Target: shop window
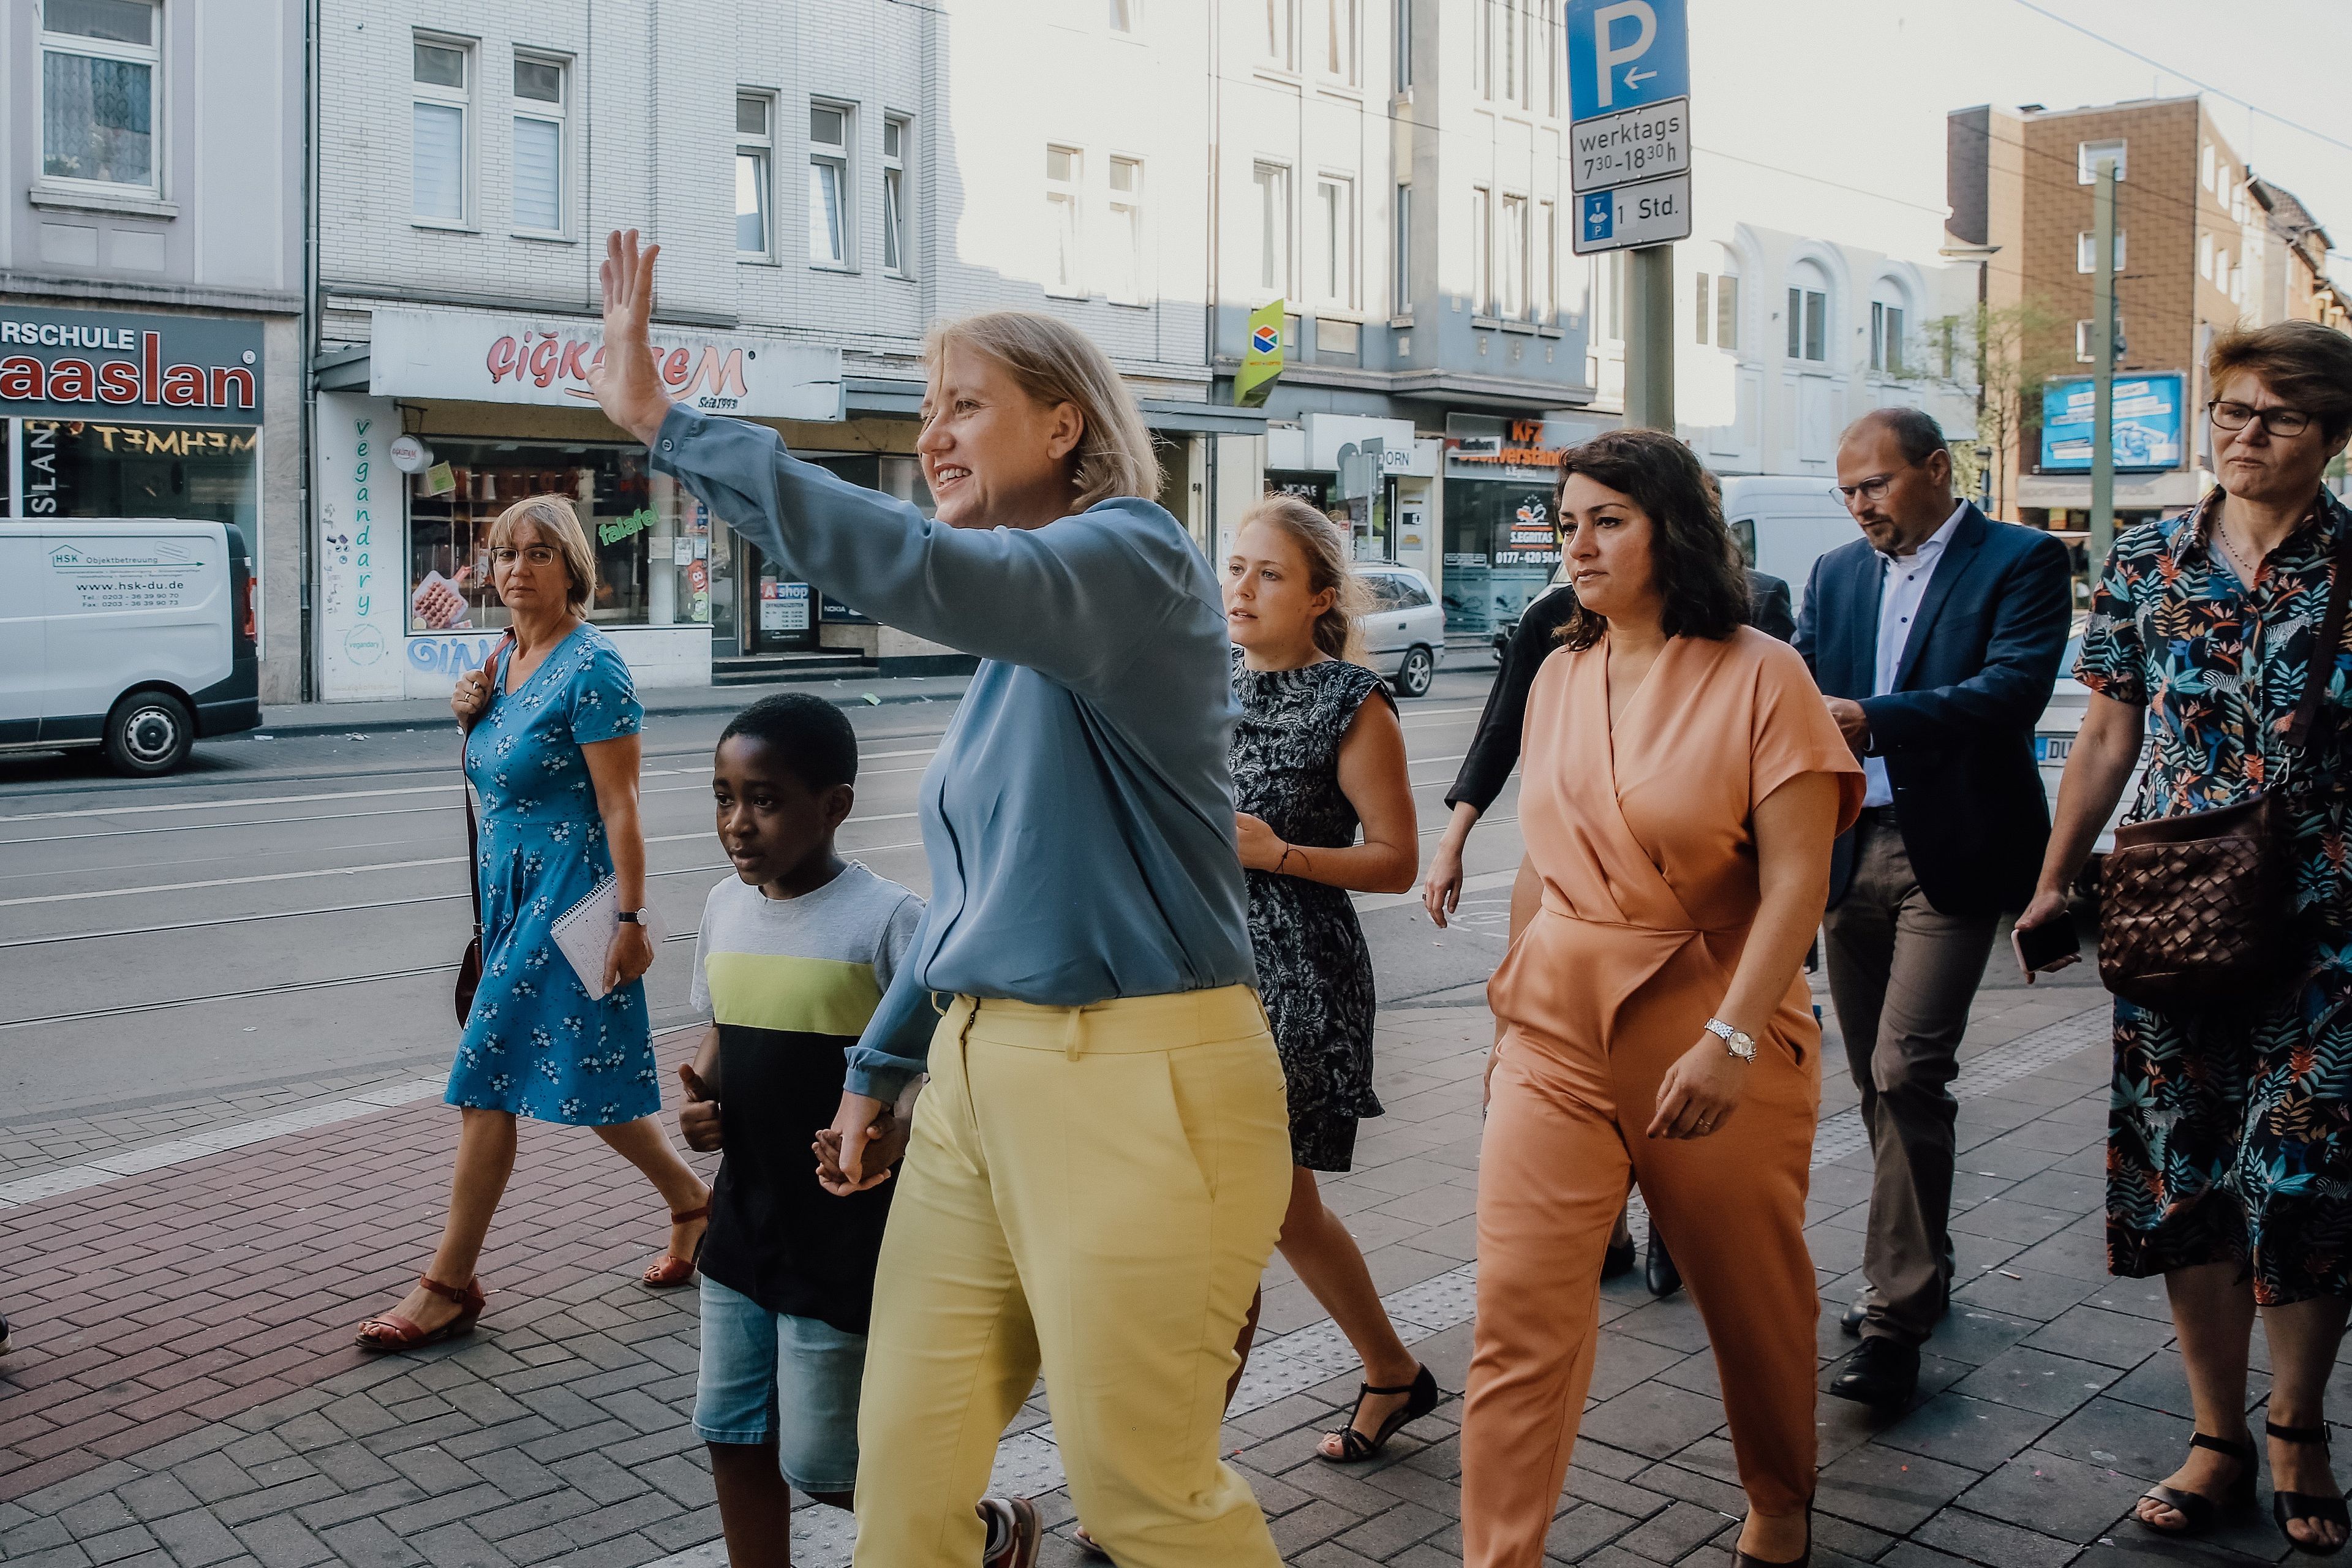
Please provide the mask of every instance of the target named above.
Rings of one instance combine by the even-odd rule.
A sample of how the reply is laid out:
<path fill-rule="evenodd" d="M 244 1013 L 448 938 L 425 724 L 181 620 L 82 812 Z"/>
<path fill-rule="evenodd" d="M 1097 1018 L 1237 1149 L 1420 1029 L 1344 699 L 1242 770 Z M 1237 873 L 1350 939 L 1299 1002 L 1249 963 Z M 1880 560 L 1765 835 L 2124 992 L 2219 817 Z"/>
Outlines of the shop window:
<path fill-rule="evenodd" d="M 560 235 L 565 226 L 564 165 L 565 68 L 561 61 L 517 54 L 514 63 L 513 172 L 514 227 L 525 233 Z"/>
<path fill-rule="evenodd" d="M 425 224 L 463 225 L 467 218 L 469 195 L 468 117 L 471 50 L 464 43 L 417 37 L 413 40 L 412 94 L 412 217 Z"/>
<path fill-rule="evenodd" d="M 1108 231 L 1105 238 L 1109 268 L 1107 295 L 1114 302 L 1140 304 L 1146 300 L 1142 278 L 1143 250 L 1143 166 L 1139 160 L 1113 157 L 1109 163 Z"/>
<path fill-rule="evenodd" d="M 145 0 L 45 0 L 40 14 L 43 177 L 133 188 L 152 195 L 159 190 L 155 141 L 155 87 L 159 58 L 156 5 Z"/>
<path fill-rule="evenodd" d="M 853 266 L 848 210 L 850 110 L 846 107 L 816 103 L 810 109 L 808 226 L 810 263 L 822 268 L 847 268 Z"/>
<path fill-rule="evenodd" d="M 1082 173 L 1082 153 L 1076 149 L 1049 145 L 1045 157 L 1047 238 L 1048 249 L 1045 285 L 1047 293 L 1075 297 L 1083 291 L 1079 248 L 1079 190 Z"/>
<path fill-rule="evenodd" d="M 700 624 L 710 620 L 709 515 L 681 486 L 652 471 L 643 447 L 447 440 L 436 437 L 436 467 L 412 478 L 409 505 L 410 631 L 504 628 L 510 620 L 492 584 L 487 542 L 491 525 L 507 507 L 530 497 L 559 494 L 573 502 L 595 557 L 597 580 L 586 618 L 602 627 Z"/>
<path fill-rule="evenodd" d="M 62 518 L 162 517 L 210 520 L 238 526 L 254 558 L 259 559 L 257 509 L 259 431 L 255 426 L 23 420 L 19 458 L 26 479 L 22 500 L 23 515 Z"/>
<path fill-rule="evenodd" d="M 764 95 L 740 94 L 736 100 L 735 212 L 738 258 L 767 261 L 772 255 L 772 100 Z"/>
<path fill-rule="evenodd" d="M 906 174 L 910 123 L 906 118 L 894 116 L 884 120 L 882 187 L 883 267 L 887 273 L 901 277 L 911 276 Z"/>

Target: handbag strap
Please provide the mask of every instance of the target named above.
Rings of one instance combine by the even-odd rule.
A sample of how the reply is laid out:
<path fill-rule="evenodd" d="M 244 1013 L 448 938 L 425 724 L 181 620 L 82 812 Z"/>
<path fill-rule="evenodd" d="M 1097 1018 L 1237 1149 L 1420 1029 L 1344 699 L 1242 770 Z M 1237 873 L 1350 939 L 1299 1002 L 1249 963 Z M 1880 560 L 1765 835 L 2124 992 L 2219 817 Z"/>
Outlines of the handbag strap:
<path fill-rule="evenodd" d="M 2340 647 L 2348 599 L 2352 599 L 2352 520 L 2339 518 L 2330 575 L 2330 591 L 2316 640 L 2313 647 L 2302 696 L 2284 736 L 2285 744 L 2300 748 L 2314 721 Z"/>
<path fill-rule="evenodd" d="M 468 848 L 467 875 L 472 900 L 474 933 L 478 940 L 483 932 L 482 900 L 478 876 L 479 862 L 478 828 L 470 779 L 466 776 L 464 763 L 466 748 L 470 739 L 470 729 L 461 734 L 460 779 L 467 824 Z M 494 700 L 499 684 L 499 663 L 500 655 L 514 643 L 513 632 L 509 628 L 493 648 L 484 667 L 489 671 Z M 481 717 L 487 717 L 487 706 Z"/>

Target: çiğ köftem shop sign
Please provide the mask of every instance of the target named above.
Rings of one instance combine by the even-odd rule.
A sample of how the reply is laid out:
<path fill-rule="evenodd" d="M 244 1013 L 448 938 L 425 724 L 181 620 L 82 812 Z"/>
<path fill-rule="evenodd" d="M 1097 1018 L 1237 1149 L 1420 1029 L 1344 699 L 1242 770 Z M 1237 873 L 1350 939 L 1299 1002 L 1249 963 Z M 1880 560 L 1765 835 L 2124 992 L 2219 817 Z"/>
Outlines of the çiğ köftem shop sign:
<path fill-rule="evenodd" d="M 153 313 L 68 310 L 0 306 L 0 416 L 77 421 L 129 415 L 206 424 L 259 425 L 263 414 L 262 327 L 255 321 Z"/>

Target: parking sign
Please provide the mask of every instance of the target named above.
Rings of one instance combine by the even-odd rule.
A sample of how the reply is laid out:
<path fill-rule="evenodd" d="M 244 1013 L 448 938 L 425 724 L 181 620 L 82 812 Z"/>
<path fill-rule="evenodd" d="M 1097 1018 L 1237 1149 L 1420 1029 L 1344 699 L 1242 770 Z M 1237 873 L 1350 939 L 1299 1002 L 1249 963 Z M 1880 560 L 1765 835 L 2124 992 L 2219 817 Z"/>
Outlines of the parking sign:
<path fill-rule="evenodd" d="M 1571 189 L 1577 193 L 1579 217 L 1571 246 L 1577 254 L 1672 242 L 1691 233 L 1689 81 L 1685 0 L 1570 0 L 1565 20 L 1571 106 Z"/>

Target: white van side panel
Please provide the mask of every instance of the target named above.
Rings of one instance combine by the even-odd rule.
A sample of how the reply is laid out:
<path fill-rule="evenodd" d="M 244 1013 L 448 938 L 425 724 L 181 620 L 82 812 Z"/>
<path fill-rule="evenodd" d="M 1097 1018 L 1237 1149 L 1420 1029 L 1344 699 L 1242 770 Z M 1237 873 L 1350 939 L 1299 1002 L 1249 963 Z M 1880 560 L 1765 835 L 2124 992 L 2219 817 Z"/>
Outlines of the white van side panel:
<path fill-rule="evenodd" d="M 1729 521 L 1748 520 L 1754 531 L 1758 571 L 1789 582 L 1794 609 L 1801 615 L 1807 584 L 1818 556 L 1862 537 L 1848 510 L 1829 492 L 1831 481 L 1827 477 L 1736 476 L 1723 480 L 1725 514 Z"/>
<path fill-rule="evenodd" d="M 102 717 L 123 693 L 143 685 L 160 683 L 192 694 L 227 679 L 233 669 L 232 586 L 226 531 L 219 523 L 172 521 L 46 520 L 36 569 L 47 618 L 44 719 Z"/>
<path fill-rule="evenodd" d="M 45 678 L 45 629 L 42 601 L 42 523 L 0 521 L 0 741 L 31 739 L 18 730 L 39 718 Z"/>

